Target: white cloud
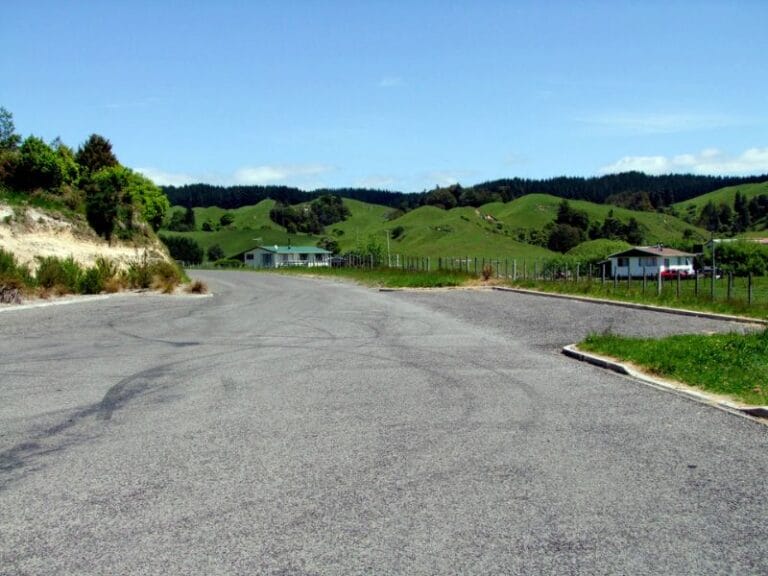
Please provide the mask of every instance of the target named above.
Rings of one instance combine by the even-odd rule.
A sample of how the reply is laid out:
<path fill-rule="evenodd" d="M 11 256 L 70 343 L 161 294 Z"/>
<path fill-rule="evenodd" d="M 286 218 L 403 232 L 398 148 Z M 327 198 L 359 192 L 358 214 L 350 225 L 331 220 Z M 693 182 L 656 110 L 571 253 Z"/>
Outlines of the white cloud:
<path fill-rule="evenodd" d="M 238 169 L 233 174 L 202 174 L 176 173 L 168 172 L 154 168 L 140 168 L 136 170 L 143 174 L 159 185 L 169 185 L 178 186 L 194 183 L 205 183 L 217 185 L 270 185 L 277 184 L 297 187 L 308 190 L 325 185 L 316 178 L 335 169 L 331 166 L 320 164 L 304 164 L 302 165 L 275 165 L 245 166 Z"/>
<path fill-rule="evenodd" d="M 397 183 L 397 181 L 394 177 L 379 175 L 372 175 L 357 181 L 356 185 L 361 188 L 382 189 L 386 189 L 391 187 Z"/>
<path fill-rule="evenodd" d="M 307 177 L 314 177 L 331 171 L 333 168 L 329 166 L 321 164 L 309 164 L 305 165 L 265 165 L 253 167 L 244 167 L 237 170 L 234 174 L 234 183 L 242 185 L 265 185 L 279 183 L 294 182 L 306 180 Z"/>
<path fill-rule="evenodd" d="M 626 156 L 612 164 L 600 168 L 599 173 L 607 174 L 631 171 L 639 171 L 653 175 L 675 173 L 688 173 L 704 175 L 743 175 L 768 174 L 768 147 L 766 148 L 751 148 L 736 156 L 731 156 L 715 148 L 706 149 L 694 154 L 684 154 L 673 156 Z"/>
<path fill-rule="evenodd" d="M 398 87 L 404 85 L 404 80 L 400 77 L 383 77 L 377 82 L 378 87 L 383 88 L 391 88 Z"/>
<path fill-rule="evenodd" d="M 427 181 L 432 185 L 437 185 L 443 187 L 459 183 L 462 178 L 466 179 L 474 174 L 474 172 L 465 170 L 459 170 L 455 171 L 434 171 L 430 172 L 425 175 Z"/>
<path fill-rule="evenodd" d="M 707 114 L 683 113 L 626 113 L 622 114 L 601 114 L 576 119 L 583 123 L 634 134 L 666 134 L 705 130 L 741 125 L 747 123 L 745 119 L 732 116 Z"/>
<path fill-rule="evenodd" d="M 147 167 L 149 168 L 137 168 L 136 171 L 142 174 L 151 180 L 156 184 L 162 186 L 181 186 L 187 184 L 195 183 L 203 181 L 201 177 L 183 173 L 177 173 L 167 172 L 157 169 Z"/>

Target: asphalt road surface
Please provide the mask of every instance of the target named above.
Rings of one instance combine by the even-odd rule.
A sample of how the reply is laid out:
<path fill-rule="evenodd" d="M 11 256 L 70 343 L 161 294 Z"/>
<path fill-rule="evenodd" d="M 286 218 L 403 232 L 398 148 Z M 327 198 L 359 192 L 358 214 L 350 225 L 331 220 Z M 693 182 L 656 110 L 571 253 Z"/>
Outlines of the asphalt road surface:
<path fill-rule="evenodd" d="M 599 329 L 640 335 L 739 329 L 735 324 L 511 293 L 469 291 L 384 293 L 344 283 L 256 274 L 207 272 L 195 274 L 210 283 L 214 297 L 120 296 L 88 303 L 0 312 L 0 574 L 155 574 L 159 575 L 274 574 L 768 574 L 768 427 L 561 356 L 559 348 Z"/>

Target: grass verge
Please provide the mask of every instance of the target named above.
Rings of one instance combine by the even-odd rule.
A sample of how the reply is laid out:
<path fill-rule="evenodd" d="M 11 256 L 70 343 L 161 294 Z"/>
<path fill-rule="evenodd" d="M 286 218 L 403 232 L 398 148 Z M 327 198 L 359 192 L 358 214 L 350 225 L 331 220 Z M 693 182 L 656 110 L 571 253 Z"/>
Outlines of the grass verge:
<path fill-rule="evenodd" d="M 625 282 L 614 289 L 611 281 L 603 284 L 598 281 L 582 281 L 578 282 L 566 281 L 545 281 L 519 280 L 505 282 L 508 286 L 558 294 L 568 294 L 674 308 L 741 316 L 760 319 L 768 319 L 768 296 L 760 294 L 760 299 L 754 298 L 751 303 L 743 297 L 733 297 L 729 299 L 723 294 L 718 294 L 713 301 L 702 284 L 699 295 L 694 294 L 689 285 L 678 296 L 675 282 L 669 282 L 665 284 L 661 295 L 657 295 L 654 283 L 648 283 L 643 291 L 641 282 L 636 281 L 628 287 Z"/>
<path fill-rule="evenodd" d="M 477 279 L 474 275 L 457 271 L 407 271 L 391 268 L 375 268 L 371 269 L 351 268 L 333 268 L 317 267 L 310 270 L 303 268 L 286 268 L 280 269 L 280 273 L 318 276 L 336 278 L 348 278 L 369 286 L 393 288 L 432 288 L 461 286 Z"/>
<path fill-rule="evenodd" d="M 718 394 L 727 395 L 748 405 L 768 405 L 768 329 L 744 335 L 735 333 L 707 335 L 679 335 L 658 339 L 629 338 L 610 334 L 593 334 L 579 344 L 579 349 L 631 362 L 653 374 L 672 379 Z"/>

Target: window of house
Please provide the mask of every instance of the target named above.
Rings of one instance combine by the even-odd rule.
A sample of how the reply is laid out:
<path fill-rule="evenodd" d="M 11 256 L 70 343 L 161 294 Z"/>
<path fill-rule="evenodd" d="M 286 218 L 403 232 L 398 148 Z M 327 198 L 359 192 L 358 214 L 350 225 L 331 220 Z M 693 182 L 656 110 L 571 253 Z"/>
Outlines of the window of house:
<path fill-rule="evenodd" d="M 628 267 L 629 265 L 629 258 L 627 257 L 621 257 L 617 258 L 617 266 L 620 267 Z"/>
<path fill-rule="evenodd" d="M 248 260 L 253 260 L 254 258 L 254 254 L 250 253 L 248 253 L 245 255 L 245 259 Z"/>
<path fill-rule="evenodd" d="M 668 268 L 670 265 L 670 260 L 669 258 L 665 258 L 664 261 L 664 267 Z"/>
<path fill-rule="evenodd" d="M 641 257 L 639 262 L 640 266 L 645 267 L 651 267 L 656 266 L 656 258 L 651 256 L 652 257 Z"/>
<path fill-rule="evenodd" d="M 307 261 L 308 259 L 308 254 L 304 253 L 301 253 L 299 256 L 301 261 Z"/>
<path fill-rule="evenodd" d="M 322 262 L 323 260 L 323 254 L 317 253 L 319 254 L 315 254 L 315 260 L 318 262 Z"/>

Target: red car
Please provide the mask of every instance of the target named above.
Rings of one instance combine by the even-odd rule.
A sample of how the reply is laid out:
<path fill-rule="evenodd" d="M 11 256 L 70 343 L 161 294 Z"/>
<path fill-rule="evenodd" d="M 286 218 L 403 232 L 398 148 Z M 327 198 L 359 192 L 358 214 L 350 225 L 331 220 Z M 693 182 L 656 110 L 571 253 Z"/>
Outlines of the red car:
<path fill-rule="evenodd" d="M 687 270 L 682 270 L 668 269 L 662 271 L 661 274 L 662 279 L 667 280 L 672 280 L 678 278 L 685 279 L 693 277 L 693 274 Z"/>

